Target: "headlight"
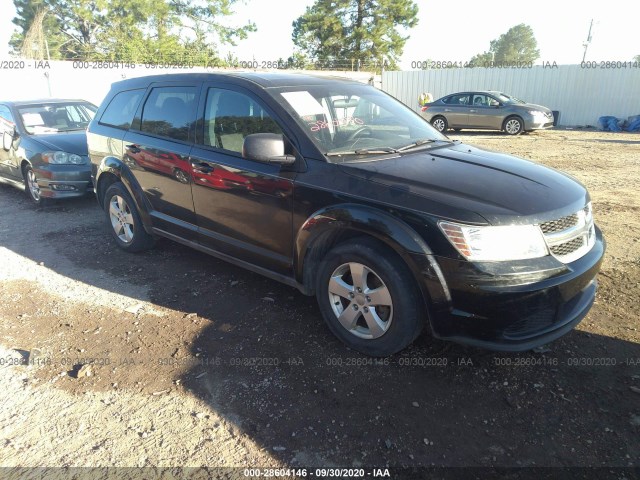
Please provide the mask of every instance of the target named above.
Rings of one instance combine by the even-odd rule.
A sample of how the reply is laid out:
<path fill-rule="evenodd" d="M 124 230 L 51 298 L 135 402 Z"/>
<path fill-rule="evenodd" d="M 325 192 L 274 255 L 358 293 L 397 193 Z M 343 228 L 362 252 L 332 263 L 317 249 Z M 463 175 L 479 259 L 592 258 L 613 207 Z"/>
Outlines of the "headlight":
<path fill-rule="evenodd" d="M 589 202 L 585 207 L 584 209 L 585 213 L 585 220 L 588 224 L 593 222 L 593 217 L 592 202 Z"/>
<path fill-rule="evenodd" d="M 532 110 L 528 111 L 528 113 L 534 116 L 546 116 L 546 114 L 544 112 L 535 110 Z"/>
<path fill-rule="evenodd" d="M 541 231 L 539 227 L 534 225 L 502 226 L 473 226 L 441 221 L 438 225 L 448 239 L 460 254 L 470 261 L 501 261 L 526 259 L 542 257 L 549 253 Z"/>
<path fill-rule="evenodd" d="M 51 164 L 74 164 L 78 165 L 86 163 L 86 157 L 75 154 L 59 151 L 53 152 L 44 152 L 41 156 L 44 162 Z"/>

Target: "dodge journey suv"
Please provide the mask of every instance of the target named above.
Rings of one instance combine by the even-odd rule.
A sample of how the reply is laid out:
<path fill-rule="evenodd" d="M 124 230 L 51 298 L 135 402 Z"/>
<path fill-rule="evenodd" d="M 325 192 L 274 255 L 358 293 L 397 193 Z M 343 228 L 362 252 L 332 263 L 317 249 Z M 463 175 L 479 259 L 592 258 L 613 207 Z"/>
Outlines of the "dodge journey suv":
<path fill-rule="evenodd" d="M 350 348 L 374 356 L 390 355 L 408 346 L 427 325 L 432 336 L 496 350 L 523 351 L 547 343 L 570 331 L 586 315 L 594 301 L 596 282 L 605 247 L 601 232 L 594 223 L 589 195 L 585 187 L 566 174 L 513 156 L 488 151 L 449 140 L 415 112 L 388 95 L 366 84 L 311 76 L 273 73 L 200 74 L 151 76 L 115 82 L 87 130 L 95 191 L 116 244 L 131 253 L 149 248 L 162 236 L 298 288 L 304 294 L 315 295 L 327 327 Z"/>

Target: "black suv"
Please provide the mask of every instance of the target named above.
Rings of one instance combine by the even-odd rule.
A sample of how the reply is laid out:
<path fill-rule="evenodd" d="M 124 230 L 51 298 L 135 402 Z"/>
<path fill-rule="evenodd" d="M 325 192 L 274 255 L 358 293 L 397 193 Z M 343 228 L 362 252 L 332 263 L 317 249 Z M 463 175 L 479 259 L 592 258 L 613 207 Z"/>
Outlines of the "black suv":
<path fill-rule="evenodd" d="M 131 253 L 151 247 L 156 236 L 166 237 L 298 288 L 303 294 L 316 295 L 323 316 L 332 332 L 351 348 L 370 355 L 389 355 L 409 345 L 428 323 L 432 336 L 499 350 L 527 350 L 566 334 L 587 314 L 595 299 L 596 279 L 605 248 L 600 230 L 594 224 L 588 191 L 566 174 L 508 155 L 490 152 L 449 140 L 409 108 L 379 90 L 360 83 L 304 75 L 248 73 L 159 75 L 115 82 L 88 129 L 88 145 L 96 194 L 117 244 Z"/>

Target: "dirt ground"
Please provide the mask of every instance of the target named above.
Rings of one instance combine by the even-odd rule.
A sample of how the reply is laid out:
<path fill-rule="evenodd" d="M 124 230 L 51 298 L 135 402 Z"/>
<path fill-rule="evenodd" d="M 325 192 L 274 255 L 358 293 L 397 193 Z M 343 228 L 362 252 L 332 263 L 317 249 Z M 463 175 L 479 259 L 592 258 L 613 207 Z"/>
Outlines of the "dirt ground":
<path fill-rule="evenodd" d="M 499 133 L 451 132 L 451 138 L 524 157 L 571 173 L 588 187 L 592 195 L 596 219 L 608 242 L 596 304 L 576 330 L 538 352 L 503 354 L 436 341 L 425 335 L 404 352 L 384 360 L 373 360 L 345 349 L 326 329 L 314 301 L 295 290 L 168 241 L 160 241 L 154 251 L 133 255 L 119 251 L 110 239 L 100 210 L 92 197 L 36 208 L 21 191 L 0 184 L 0 391 L 0 467 L 62 466 L 249 467 L 390 467 L 442 466 L 503 467 L 534 466 L 579 467 L 640 467 L 640 135 L 556 129 L 511 138 Z M 624 474 L 636 479 L 638 469 Z"/>

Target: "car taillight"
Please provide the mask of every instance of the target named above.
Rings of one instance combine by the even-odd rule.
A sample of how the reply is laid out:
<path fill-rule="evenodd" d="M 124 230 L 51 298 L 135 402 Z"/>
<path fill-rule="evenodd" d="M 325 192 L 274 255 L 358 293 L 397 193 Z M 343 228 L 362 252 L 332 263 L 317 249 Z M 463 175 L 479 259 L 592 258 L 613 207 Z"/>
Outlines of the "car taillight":
<path fill-rule="evenodd" d="M 422 112 L 426 111 L 429 107 L 427 106 L 422 106 L 421 109 Z"/>

